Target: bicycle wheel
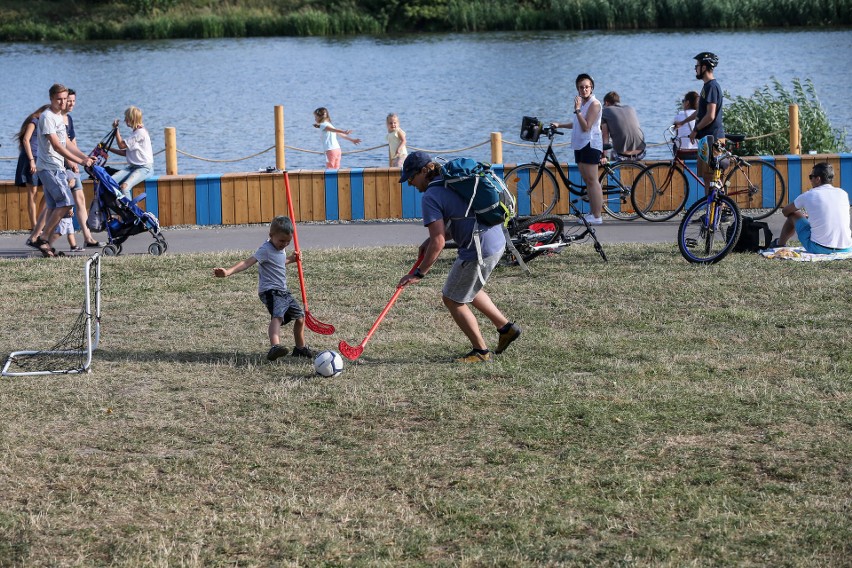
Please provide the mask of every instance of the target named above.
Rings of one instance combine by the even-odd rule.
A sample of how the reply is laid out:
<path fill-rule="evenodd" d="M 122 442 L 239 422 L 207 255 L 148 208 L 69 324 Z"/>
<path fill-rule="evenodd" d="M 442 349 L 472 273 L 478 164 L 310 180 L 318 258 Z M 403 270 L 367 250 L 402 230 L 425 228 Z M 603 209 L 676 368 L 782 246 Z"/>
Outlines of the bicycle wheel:
<path fill-rule="evenodd" d="M 762 219 L 771 215 L 784 205 L 784 200 L 786 196 L 786 185 L 783 177 L 774 165 L 766 161 L 759 160 L 743 160 L 734 164 L 727 174 L 724 182 L 727 187 L 727 193 L 737 204 L 743 213 L 755 219 Z"/>
<path fill-rule="evenodd" d="M 551 252 L 555 248 L 543 248 L 544 245 L 549 245 L 561 240 L 564 229 L 564 221 L 556 216 L 538 216 L 518 219 L 518 224 L 510 230 L 512 241 L 524 262 L 528 262 L 544 253 Z M 516 265 L 517 261 L 514 254 L 507 248 L 501 263 L 508 265 Z"/>
<path fill-rule="evenodd" d="M 539 164 L 528 163 L 517 166 L 506 173 L 504 179 L 508 188 L 516 190 L 519 211 L 526 207 L 527 196 L 528 196 L 529 214 L 535 216 L 548 214 L 554 209 L 559 197 L 559 188 L 556 178 L 553 173 L 546 168 L 541 169 Z"/>
<path fill-rule="evenodd" d="M 631 198 L 634 209 L 643 219 L 654 222 L 666 221 L 677 215 L 684 207 L 689 195 L 689 188 L 688 179 L 682 169 L 672 162 L 649 165 L 643 170 L 634 183 Z"/>
<path fill-rule="evenodd" d="M 742 227 L 741 214 L 735 202 L 727 196 L 717 194 L 715 199 L 711 201 L 706 197 L 693 204 L 681 221 L 678 232 L 678 246 L 683 257 L 691 263 L 704 264 L 712 264 L 721 260 L 732 250 L 739 238 Z"/>
<path fill-rule="evenodd" d="M 643 170 L 643 166 L 635 162 L 623 161 L 614 164 L 609 168 L 605 168 L 600 178 L 604 199 L 603 208 L 606 213 L 614 218 L 621 220 L 635 220 L 638 215 L 632 203 L 631 195 L 634 182 Z"/>

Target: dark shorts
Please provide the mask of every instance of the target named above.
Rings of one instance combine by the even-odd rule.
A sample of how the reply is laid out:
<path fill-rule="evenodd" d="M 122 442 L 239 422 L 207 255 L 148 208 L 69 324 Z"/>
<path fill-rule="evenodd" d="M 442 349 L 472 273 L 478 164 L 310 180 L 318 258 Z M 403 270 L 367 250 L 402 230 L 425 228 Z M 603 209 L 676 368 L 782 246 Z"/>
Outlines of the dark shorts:
<path fill-rule="evenodd" d="M 260 301 L 266 306 L 272 318 L 280 318 L 284 324 L 293 320 L 304 319 L 304 312 L 302 308 L 291 295 L 289 291 L 275 290 L 269 290 L 259 294 Z"/>
<path fill-rule="evenodd" d="M 575 159 L 575 163 L 594 164 L 599 164 L 602 155 L 602 151 L 592 148 L 590 144 L 585 145 L 582 149 L 574 151 Z"/>

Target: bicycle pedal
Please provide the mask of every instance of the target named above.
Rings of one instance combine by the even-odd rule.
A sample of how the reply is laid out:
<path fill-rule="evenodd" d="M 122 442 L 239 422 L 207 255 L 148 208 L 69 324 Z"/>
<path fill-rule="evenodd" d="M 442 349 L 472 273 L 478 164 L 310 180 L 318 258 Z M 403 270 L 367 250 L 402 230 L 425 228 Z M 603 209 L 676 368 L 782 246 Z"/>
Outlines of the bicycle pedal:
<path fill-rule="evenodd" d="M 686 238 L 685 240 L 685 244 L 687 248 L 694 248 L 696 247 L 698 243 L 696 239 L 692 238 Z"/>

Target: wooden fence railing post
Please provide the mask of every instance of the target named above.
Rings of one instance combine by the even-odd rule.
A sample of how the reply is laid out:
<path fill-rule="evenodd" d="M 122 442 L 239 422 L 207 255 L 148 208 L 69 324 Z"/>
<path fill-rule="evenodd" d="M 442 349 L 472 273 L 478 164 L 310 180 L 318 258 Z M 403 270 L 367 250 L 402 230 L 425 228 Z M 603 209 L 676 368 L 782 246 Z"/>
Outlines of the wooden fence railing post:
<path fill-rule="evenodd" d="M 795 104 L 789 104 L 789 146 L 790 154 L 795 155 L 801 155 L 801 145 L 799 123 L 799 119 L 798 106 Z"/>
<path fill-rule="evenodd" d="M 284 115 L 284 109 L 283 105 L 277 105 L 274 107 L 275 125 L 275 157 L 276 168 L 282 171 L 286 169 L 285 150 L 285 138 Z"/>
<path fill-rule="evenodd" d="M 502 133 L 498 132 L 492 132 L 490 137 L 491 145 L 491 164 L 502 164 L 503 162 Z"/>
<path fill-rule="evenodd" d="M 165 127 L 165 143 L 166 165 L 166 175 L 178 175 L 177 153 L 176 136 L 176 131 L 174 127 Z"/>

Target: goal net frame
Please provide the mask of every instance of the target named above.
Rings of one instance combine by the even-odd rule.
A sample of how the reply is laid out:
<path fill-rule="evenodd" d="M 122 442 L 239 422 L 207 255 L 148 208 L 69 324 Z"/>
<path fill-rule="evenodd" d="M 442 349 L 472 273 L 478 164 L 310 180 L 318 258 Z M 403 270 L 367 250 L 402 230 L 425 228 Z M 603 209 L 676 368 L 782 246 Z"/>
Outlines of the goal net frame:
<path fill-rule="evenodd" d="M 84 290 L 85 296 L 83 308 L 75 326 L 83 325 L 83 344 L 82 349 L 62 349 L 63 343 L 69 339 L 74 330 L 56 345 L 47 350 L 23 350 L 11 352 L 8 357 L 0 372 L 0 376 L 24 376 L 85 373 L 90 372 L 93 353 L 98 347 L 100 336 L 101 276 L 100 253 L 96 253 L 86 260 L 84 271 Z M 17 367 L 24 368 L 20 363 L 28 359 L 35 360 L 40 356 L 47 357 L 77 357 L 81 363 L 72 368 L 11 371 L 10 368 L 13 364 Z"/>

